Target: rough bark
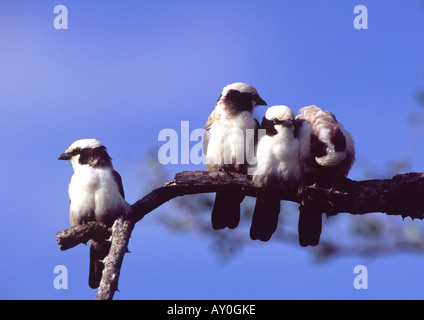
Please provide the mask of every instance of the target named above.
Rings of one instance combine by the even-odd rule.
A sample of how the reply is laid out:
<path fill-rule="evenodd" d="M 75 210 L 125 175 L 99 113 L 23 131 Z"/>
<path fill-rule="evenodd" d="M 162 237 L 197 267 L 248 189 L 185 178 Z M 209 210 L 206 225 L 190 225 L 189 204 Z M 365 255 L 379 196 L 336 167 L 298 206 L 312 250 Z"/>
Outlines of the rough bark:
<path fill-rule="evenodd" d="M 118 282 L 123 259 L 126 252 L 128 252 L 128 244 L 134 225 L 133 221 L 120 217 L 115 222 L 112 228 L 111 247 L 108 255 L 104 261 L 104 268 L 99 288 L 97 293 L 96 300 L 112 300 L 115 292 L 118 288 Z"/>
<path fill-rule="evenodd" d="M 91 239 L 105 239 L 109 238 L 110 234 L 108 229 L 105 224 L 97 222 L 89 222 L 82 225 L 78 225 L 57 233 L 56 235 L 59 248 L 62 251 L 64 251 L 74 247 L 82 243 L 87 243 Z"/>

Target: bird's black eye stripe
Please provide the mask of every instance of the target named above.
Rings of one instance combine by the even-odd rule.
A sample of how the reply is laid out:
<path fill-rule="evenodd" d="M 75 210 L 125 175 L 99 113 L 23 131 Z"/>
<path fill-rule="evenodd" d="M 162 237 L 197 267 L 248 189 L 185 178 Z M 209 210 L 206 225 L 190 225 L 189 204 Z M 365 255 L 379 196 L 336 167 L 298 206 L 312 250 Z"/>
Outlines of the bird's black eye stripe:
<path fill-rule="evenodd" d="M 291 126 L 295 124 L 295 120 L 292 119 L 280 120 L 276 118 L 274 118 L 273 121 L 274 125 L 282 125 L 286 127 L 287 127 Z"/>
<path fill-rule="evenodd" d="M 80 154 L 82 150 L 81 148 L 77 148 L 73 150 L 72 153 L 74 155 Z"/>
<path fill-rule="evenodd" d="M 283 125 L 287 123 L 288 123 L 289 120 L 280 120 L 276 118 L 274 118 L 273 121 L 274 124 L 277 125 Z"/>

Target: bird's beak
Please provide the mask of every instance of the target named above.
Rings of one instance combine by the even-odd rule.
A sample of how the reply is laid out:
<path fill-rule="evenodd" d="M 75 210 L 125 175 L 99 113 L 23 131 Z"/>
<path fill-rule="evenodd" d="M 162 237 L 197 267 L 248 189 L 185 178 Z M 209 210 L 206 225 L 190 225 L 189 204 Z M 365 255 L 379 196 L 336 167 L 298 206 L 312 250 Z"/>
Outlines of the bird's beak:
<path fill-rule="evenodd" d="M 72 156 L 68 153 L 65 153 L 61 154 L 58 158 L 58 160 L 70 160 Z"/>
<path fill-rule="evenodd" d="M 267 104 L 259 95 L 256 102 L 257 102 L 257 105 L 260 105 L 267 106 Z"/>

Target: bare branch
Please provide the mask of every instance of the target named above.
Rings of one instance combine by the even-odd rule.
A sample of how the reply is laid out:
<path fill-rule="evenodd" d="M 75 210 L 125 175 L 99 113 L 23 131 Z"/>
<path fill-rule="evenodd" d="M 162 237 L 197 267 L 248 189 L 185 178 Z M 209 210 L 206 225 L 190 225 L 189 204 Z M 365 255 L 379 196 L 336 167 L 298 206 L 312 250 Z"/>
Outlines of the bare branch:
<path fill-rule="evenodd" d="M 123 259 L 126 252 L 128 252 L 128 242 L 135 224 L 131 220 L 127 220 L 120 216 L 115 222 L 112 228 L 112 244 L 108 255 L 104 261 L 104 268 L 99 288 L 97 293 L 96 300 L 112 300 L 115 292 L 118 288 L 118 282 Z"/>
<path fill-rule="evenodd" d="M 239 188 L 248 196 L 256 197 L 261 196 L 274 197 L 314 207 L 314 211 L 320 210 L 330 216 L 340 213 L 363 214 L 379 212 L 417 219 L 423 219 L 424 209 L 424 173 L 411 173 L 394 176 L 392 179 L 356 181 L 347 179 L 335 185 L 329 186 L 303 186 L 298 189 L 280 188 L 266 189 L 256 188 L 246 176 L 239 174 L 231 173 L 198 171 L 177 173 L 173 181 L 153 191 L 132 205 L 133 218 L 136 222 L 140 220 L 147 214 L 166 202 L 177 197 L 192 194 L 214 192 Z"/>
<path fill-rule="evenodd" d="M 321 212 L 325 212 L 329 217 L 341 213 L 348 213 L 358 215 L 377 212 L 385 213 L 389 215 L 399 215 L 403 217 L 410 217 L 413 219 L 423 219 L 424 211 L 424 173 L 410 173 L 393 176 L 393 179 L 357 181 L 347 180 L 337 185 L 328 187 L 308 186 L 299 188 L 298 198 L 298 202 L 318 207 Z"/>
<path fill-rule="evenodd" d="M 110 232 L 105 224 L 92 221 L 85 224 L 75 226 L 70 228 L 63 231 L 58 232 L 56 235 L 59 248 L 62 251 L 72 248 L 82 243 L 87 243 L 91 239 L 106 239 L 110 237 Z"/>
<path fill-rule="evenodd" d="M 173 181 L 167 183 L 162 187 L 154 190 L 143 198 L 132 205 L 133 217 L 136 222 L 140 220 L 147 214 L 171 199 L 181 196 L 202 193 L 211 193 L 224 190 L 231 192 L 232 188 L 241 189 L 248 196 L 256 197 L 261 195 L 274 196 L 286 200 L 297 202 L 297 189 L 290 188 L 268 189 L 270 190 L 255 187 L 251 181 L 244 175 L 236 173 L 197 171 L 184 171 L 176 175 Z"/>
<path fill-rule="evenodd" d="M 105 259 L 105 268 L 96 299 L 112 299 L 117 288 L 121 265 L 128 246 L 128 242 L 135 224 L 146 215 L 173 198 L 186 195 L 204 193 L 210 193 L 224 190 L 228 192 L 235 189 L 240 190 L 247 196 L 255 197 L 262 196 L 273 197 L 298 203 L 302 206 L 312 208 L 314 212 L 325 213 L 329 216 L 336 215 L 340 213 L 363 214 L 378 212 L 394 215 L 400 215 L 404 218 L 409 216 L 413 219 L 423 219 L 424 213 L 424 173 L 411 173 L 394 176 L 392 179 L 378 180 L 354 181 L 347 179 L 335 185 L 329 186 L 319 185 L 307 186 L 291 189 L 282 187 L 270 189 L 256 188 L 246 176 L 237 173 L 194 171 L 190 172 L 186 171 L 177 174 L 174 180 L 153 191 L 132 205 L 132 212 L 129 217 L 117 219 L 112 228 L 112 244 L 109 254 Z M 66 250 L 80 243 L 86 243 L 89 239 L 98 237 L 107 238 L 109 232 L 104 225 L 95 222 L 91 222 L 84 225 L 74 227 L 57 233 L 57 240 L 61 250 Z"/>

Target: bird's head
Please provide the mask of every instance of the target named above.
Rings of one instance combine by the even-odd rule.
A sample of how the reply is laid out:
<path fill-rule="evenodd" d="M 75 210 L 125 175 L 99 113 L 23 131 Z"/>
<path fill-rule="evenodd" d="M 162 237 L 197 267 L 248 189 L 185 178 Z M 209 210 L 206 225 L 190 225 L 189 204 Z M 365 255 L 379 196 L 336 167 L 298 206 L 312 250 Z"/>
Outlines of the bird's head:
<path fill-rule="evenodd" d="M 291 109 L 286 106 L 280 105 L 276 105 L 278 106 L 273 106 L 267 109 L 263 122 L 262 126 L 267 130 L 267 135 L 274 135 L 285 130 L 290 129 L 294 130 L 294 127 L 296 123 L 296 117 L 294 113 Z"/>
<path fill-rule="evenodd" d="M 256 89 L 252 86 L 248 84 L 237 82 L 226 86 L 222 91 L 221 95 L 218 101 L 222 101 L 231 108 L 230 112 L 236 112 L 247 111 L 252 112 L 254 108 L 258 105 L 268 105 L 259 95 Z"/>
<path fill-rule="evenodd" d="M 69 160 L 71 163 L 74 169 L 82 165 L 88 165 L 94 167 L 103 167 L 112 166 L 111 159 L 106 150 L 106 146 L 103 146 L 101 142 L 95 139 L 82 139 L 76 141 L 70 145 L 68 149 L 58 157 L 58 160 Z"/>

